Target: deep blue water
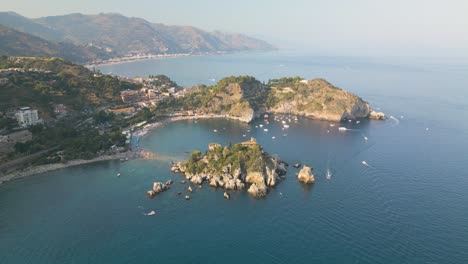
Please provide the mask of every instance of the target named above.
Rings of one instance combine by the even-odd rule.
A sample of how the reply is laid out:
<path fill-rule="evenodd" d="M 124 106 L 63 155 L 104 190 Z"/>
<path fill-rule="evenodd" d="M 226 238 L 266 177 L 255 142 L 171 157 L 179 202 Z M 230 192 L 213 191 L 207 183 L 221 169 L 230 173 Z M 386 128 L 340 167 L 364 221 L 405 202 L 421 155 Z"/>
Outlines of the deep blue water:
<path fill-rule="evenodd" d="M 323 77 L 338 86 L 354 92 L 398 120 L 364 121 L 359 124 L 342 124 L 354 130 L 340 132 L 328 122 L 300 119 L 286 131 L 281 130 L 280 123 L 271 122 L 268 133 L 255 127 L 260 121 L 249 125 L 223 120 L 182 121 L 159 128 L 144 138 L 142 144 L 145 148 L 168 157 L 168 160 L 135 160 L 123 163 L 113 161 L 76 167 L 18 180 L 0 186 L 0 263 L 210 263 L 214 262 L 225 263 L 466 263 L 468 256 L 468 154 L 468 73 L 468 64 L 453 61 L 316 57 L 304 55 L 279 53 L 266 53 L 156 60 L 101 67 L 102 71 L 129 75 L 166 74 L 179 83 L 187 86 L 228 75 L 249 74 L 263 80 L 273 77 L 301 75 L 308 78 Z M 223 200 L 223 191 L 206 186 L 201 190 L 196 189 L 188 202 L 176 194 L 184 191 L 180 175 L 171 174 L 169 160 L 187 157 L 185 152 L 197 149 L 204 150 L 211 141 L 225 144 L 242 141 L 254 135 L 265 150 L 293 163 L 300 162 L 314 166 L 317 182 L 312 186 L 302 186 L 294 177 L 296 170 L 290 166 L 286 179 L 273 189 L 265 199 L 253 200 L 245 192 L 233 193 L 230 201 Z M 154 181 L 164 181 L 170 178 L 176 180 L 173 188 L 151 200 L 145 194 Z M 327 167 L 334 173 L 330 181 L 324 178 Z M 151 218 L 142 214 L 150 210 L 157 210 L 157 215 Z M 363 166 L 364 160 L 371 166 Z"/>

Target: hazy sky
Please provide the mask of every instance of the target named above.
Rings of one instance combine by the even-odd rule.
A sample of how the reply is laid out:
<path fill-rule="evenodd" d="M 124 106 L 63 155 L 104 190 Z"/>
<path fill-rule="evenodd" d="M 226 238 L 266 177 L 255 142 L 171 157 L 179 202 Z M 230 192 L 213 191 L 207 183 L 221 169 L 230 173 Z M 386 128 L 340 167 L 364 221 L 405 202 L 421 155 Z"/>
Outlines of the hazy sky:
<path fill-rule="evenodd" d="M 28 17 L 34 17 L 75 13 L 93 14 L 103 12 L 116 12 L 128 16 L 140 17 L 153 22 L 181 25 L 192 25 L 208 30 L 218 30 L 244 33 L 266 39 L 282 47 L 307 49 L 318 53 L 358 55 L 362 54 L 409 55 L 435 55 L 468 56 L 468 0 L 314 0 L 289 0 L 285 1 L 265 0 L 163 0 L 82 0 L 78 1 L 68 0 L 16 0 L 3 2 L 0 7 L 4 11 L 14 11 Z"/>

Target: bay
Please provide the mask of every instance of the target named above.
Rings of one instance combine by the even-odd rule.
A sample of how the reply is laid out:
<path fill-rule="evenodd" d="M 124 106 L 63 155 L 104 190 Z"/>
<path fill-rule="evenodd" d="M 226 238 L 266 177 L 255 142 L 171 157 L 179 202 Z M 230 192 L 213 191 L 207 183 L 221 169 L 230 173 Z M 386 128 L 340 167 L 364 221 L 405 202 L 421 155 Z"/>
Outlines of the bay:
<path fill-rule="evenodd" d="M 468 64 L 462 61 L 413 58 L 383 58 L 327 57 L 288 52 L 265 53 L 181 58 L 144 61 L 98 67 L 102 71 L 130 76 L 154 74 L 165 74 L 184 86 L 211 82 L 230 75 L 249 74 L 261 80 L 285 76 L 321 77 L 342 88 L 354 92 L 396 119 L 341 124 L 351 129 L 343 133 L 328 122 L 301 118 L 284 131 L 279 122 L 271 122 L 267 132 L 255 127 L 263 120 L 258 120 L 249 125 L 227 120 L 180 121 L 160 127 L 142 139 L 141 146 L 168 158 L 161 160 L 134 160 L 123 163 L 116 161 L 85 165 L 21 179 L 0 186 L 0 263 L 132 263 L 136 262 L 183 263 L 217 262 L 234 263 L 464 263 L 468 257 L 468 204 L 466 167 L 468 163 L 468 126 L 465 121 L 468 116 Z M 246 140 L 254 136 L 265 150 L 291 163 L 299 162 L 313 166 L 317 181 L 313 186 L 300 185 L 295 178 L 296 169 L 290 167 L 285 180 L 281 182 L 263 199 L 252 199 L 244 192 L 234 192 L 229 201 L 223 199 L 223 191 L 207 187 L 194 191 L 189 202 L 176 194 L 186 192 L 186 186 L 178 183 L 183 177 L 169 172 L 170 160 L 186 158 L 194 149 L 205 150 L 210 142 L 229 144 Z M 153 181 L 163 181 L 174 178 L 174 187 L 152 200 L 145 195 Z M 158 215 L 149 218 L 143 214 L 154 209 Z M 325 176 L 327 168 L 333 173 L 329 181 Z"/>

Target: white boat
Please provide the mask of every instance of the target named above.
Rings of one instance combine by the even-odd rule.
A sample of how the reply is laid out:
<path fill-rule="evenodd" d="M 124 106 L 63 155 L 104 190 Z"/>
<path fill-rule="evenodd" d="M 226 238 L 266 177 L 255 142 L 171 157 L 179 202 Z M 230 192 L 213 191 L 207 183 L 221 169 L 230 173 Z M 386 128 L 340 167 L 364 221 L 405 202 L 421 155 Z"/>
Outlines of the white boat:
<path fill-rule="evenodd" d="M 339 127 L 339 131 L 345 131 L 348 129 L 345 127 Z"/>
<path fill-rule="evenodd" d="M 120 177 L 121 175 L 121 173 L 117 173 L 117 177 Z"/>
<path fill-rule="evenodd" d="M 213 132 L 216 132 L 214 133 L 218 132 L 217 129 L 214 129 Z"/>
<path fill-rule="evenodd" d="M 289 125 L 286 124 L 282 126 L 286 129 L 289 128 Z"/>
<path fill-rule="evenodd" d="M 326 179 L 330 180 L 332 175 L 329 169 L 327 169 Z"/>
<path fill-rule="evenodd" d="M 332 127 L 335 127 L 335 124 L 331 124 L 328 126 Z"/>
<path fill-rule="evenodd" d="M 286 124 L 286 120 L 285 122 L 283 119 L 282 124 Z"/>
<path fill-rule="evenodd" d="M 358 120 L 357 119 L 356 124 L 359 124 L 361 122 Z"/>
<path fill-rule="evenodd" d="M 264 117 L 266 119 L 269 117 L 268 114 L 265 114 Z"/>
<path fill-rule="evenodd" d="M 266 132 L 268 132 L 268 129 L 266 128 L 263 130 Z"/>
<path fill-rule="evenodd" d="M 156 214 L 157 213 L 153 210 L 149 212 L 145 215 L 149 216 L 152 216 Z"/>
<path fill-rule="evenodd" d="M 366 161 L 362 161 L 362 164 L 366 166 L 370 166 L 369 165 Z"/>
<path fill-rule="evenodd" d="M 365 136 L 364 135 L 364 140 L 368 141 L 367 140 L 369 139 Z"/>
<path fill-rule="evenodd" d="M 260 124 L 259 127 L 262 128 L 263 126 L 263 124 Z"/>
<path fill-rule="evenodd" d="M 246 134 L 243 134 L 243 137 L 246 137 Z"/>
<path fill-rule="evenodd" d="M 275 137 L 274 135 L 272 138 L 273 140 L 277 138 Z"/>

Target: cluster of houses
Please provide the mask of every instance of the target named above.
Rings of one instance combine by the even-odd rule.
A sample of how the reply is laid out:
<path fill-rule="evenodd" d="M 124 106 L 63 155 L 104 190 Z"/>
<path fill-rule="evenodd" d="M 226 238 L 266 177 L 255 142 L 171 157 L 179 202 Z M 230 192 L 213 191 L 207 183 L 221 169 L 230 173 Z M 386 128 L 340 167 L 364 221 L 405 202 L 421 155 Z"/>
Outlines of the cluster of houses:
<path fill-rule="evenodd" d="M 32 140 L 32 133 L 24 128 L 29 127 L 33 125 L 42 124 L 43 120 L 39 118 L 38 110 L 27 107 L 22 107 L 14 113 L 14 117 L 15 117 L 18 123 L 19 129 L 18 129 L 11 133 L 3 135 L 0 135 L 0 155 L 4 155 L 10 152 L 14 151 L 14 147 L 16 143 L 24 143 L 28 141 Z"/>
<path fill-rule="evenodd" d="M 144 78 L 140 77 L 133 78 L 119 77 L 121 79 L 138 84 L 142 84 L 142 88 L 135 90 L 125 90 L 120 92 L 120 97 L 123 103 L 127 104 L 128 106 L 123 108 L 115 109 L 109 111 L 115 114 L 130 115 L 134 113 L 140 109 L 144 107 L 156 106 L 159 101 L 171 97 L 183 97 L 186 91 L 185 89 L 180 90 L 175 87 L 171 87 L 167 84 L 155 85 L 159 81 L 157 77 Z"/>

